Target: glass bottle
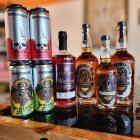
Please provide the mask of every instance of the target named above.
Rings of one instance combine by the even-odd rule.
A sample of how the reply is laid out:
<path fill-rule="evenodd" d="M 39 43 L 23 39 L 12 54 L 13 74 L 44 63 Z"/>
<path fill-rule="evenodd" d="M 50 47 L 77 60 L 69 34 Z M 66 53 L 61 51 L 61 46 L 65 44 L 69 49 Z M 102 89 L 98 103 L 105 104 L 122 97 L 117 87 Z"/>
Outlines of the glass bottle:
<path fill-rule="evenodd" d="M 101 50 L 100 59 L 101 61 L 97 68 L 96 73 L 96 92 L 98 99 L 98 108 L 102 110 L 110 110 L 115 109 L 116 95 L 116 87 L 117 81 L 116 76 L 117 72 L 115 66 L 111 64 L 110 44 L 110 36 L 108 35 L 104 35 L 102 36 L 101 37 Z"/>
<path fill-rule="evenodd" d="M 129 53 L 128 54 L 127 47 L 127 26 L 125 21 L 120 21 L 122 22 L 118 22 L 118 33 L 116 43 L 116 52 L 112 55 L 111 59 L 111 63 L 116 65 L 117 69 L 117 106 L 132 106 L 133 97 L 134 93 L 134 74 L 135 60 L 133 56 Z"/>
<path fill-rule="evenodd" d="M 81 50 L 81 54 L 76 60 L 76 84 L 78 99 L 79 106 L 84 107 L 88 106 L 92 106 L 96 105 L 97 102 L 96 97 L 94 92 L 95 90 L 94 80 L 95 75 L 95 71 L 97 67 L 98 63 L 98 60 L 96 56 L 92 54 L 92 46 L 90 34 L 90 24 L 84 24 L 82 25 L 83 31 L 83 37 Z"/>
<path fill-rule="evenodd" d="M 55 107 L 62 108 L 67 108 L 71 107 L 76 104 L 76 99 L 75 82 L 75 57 L 71 55 L 71 54 L 67 52 L 67 33 L 63 31 L 60 31 L 59 34 L 59 53 L 52 58 L 52 62 L 54 67 L 54 88 L 55 92 L 54 95 L 55 103 Z"/>

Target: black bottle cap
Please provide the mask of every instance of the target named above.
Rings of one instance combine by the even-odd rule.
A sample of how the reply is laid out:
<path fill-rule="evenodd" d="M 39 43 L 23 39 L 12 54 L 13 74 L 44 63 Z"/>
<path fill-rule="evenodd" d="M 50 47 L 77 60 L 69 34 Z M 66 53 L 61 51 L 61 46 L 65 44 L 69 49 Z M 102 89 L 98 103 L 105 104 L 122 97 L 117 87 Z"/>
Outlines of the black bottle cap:
<path fill-rule="evenodd" d="M 58 34 L 59 42 L 59 50 L 67 50 L 67 32 L 63 31 L 59 31 L 59 36 Z"/>
<path fill-rule="evenodd" d="M 31 62 L 27 60 L 14 60 L 10 62 L 10 66 L 22 66 L 31 65 Z"/>
<path fill-rule="evenodd" d="M 82 27 L 84 29 L 90 28 L 90 24 L 83 24 Z"/>
<path fill-rule="evenodd" d="M 126 21 L 120 21 L 119 23 L 118 21 L 117 27 L 118 25 L 118 30 L 121 30 L 126 29 L 127 24 Z"/>
<path fill-rule="evenodd" d="M 17 4 L 11 4 L 7 6 L 6 9 L 8 8 L 12 8 L 12 9 L 16 8 L 20 8 L 26 10 L 27 12 L 27 8 L 22 6 L 23 5 Z"/>
<path fill-rule="evenodd" d="M 110 35 L 102 35 L 101 37 L 101 41 L 110 40 Z"/>
<path fill-rule="evenodd" d="M 42 7 L 35 7 L 37 8 L 33 8 L 28 11 L 30 13 L 37 11 L 47 12 L 49 15 L 49 11 Z"/>
<path fill-rule="evenodd" d="M 86 31 L 90 29 L 90 24 L 84 24 L 82 25 L 83 31 L 84 32 L 88 32 Z"/>

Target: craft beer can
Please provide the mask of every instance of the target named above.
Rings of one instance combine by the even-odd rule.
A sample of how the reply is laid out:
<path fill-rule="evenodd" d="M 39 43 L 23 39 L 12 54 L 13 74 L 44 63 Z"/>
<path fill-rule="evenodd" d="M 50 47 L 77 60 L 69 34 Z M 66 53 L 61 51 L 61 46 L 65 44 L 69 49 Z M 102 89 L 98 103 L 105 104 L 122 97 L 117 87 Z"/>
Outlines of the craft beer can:
<path fill-rule="evenodd" d="M 53 67 L 51 63 L 47 63 L 46 61 L 37 61 L 33 62 L 33 77 L 34 93 L 35 107 L 35 111 L 45 114 L 43 113 L 47 113 L 53 110 L 54 106 L 54 97 L 53 92 L 54 94 L 53 85 Z"/>
<path fill-rule="evenodd" d="M 30 20 L 30 30 L 31 46 L 31 52 L 32 52 L 31 56 L 32 60 L 47 60 L 51 59 L 52 55 L 51 37 L 51 29 L 49 11 L 48 11 L 44 8 L 38 8 L 40 7 L 29 10 Z"/>
<path fill-rule="evenodd" d="M 10 90 L 11 108 L 11 115 L 15 117 L 22 118 L 26 118 L 31 115 L 34 110 L 34 102 L 33 95 L 32 78 L 32 69 L 29 61 L 12 61 L 10 64 Z"/>
<path fill-rule="evenodd" d="M 16 4 L 12 4 L 8 6 L 7 6 L 5 14 L 5 22 L 6 38 L 7 54 L 8 60 L 30 60 L 30 45 L 29 28 L 29 17 L 26 8 L 20 5 Z"/>

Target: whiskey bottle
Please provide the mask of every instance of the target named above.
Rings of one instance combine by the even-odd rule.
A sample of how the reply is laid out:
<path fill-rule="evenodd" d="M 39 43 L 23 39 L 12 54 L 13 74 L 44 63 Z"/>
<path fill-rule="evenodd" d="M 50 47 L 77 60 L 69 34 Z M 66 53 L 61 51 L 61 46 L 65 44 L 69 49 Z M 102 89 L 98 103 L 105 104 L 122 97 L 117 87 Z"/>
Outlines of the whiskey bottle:
<path fill-rule="evenodd" d="M 128 54 L 127 47 L 127 26 L 125 21 L 120 21 L 122 22 L 118 22 L 118 33 L 116 43 L 116 50 L 115 54 L 112 55 L 111 59 L 111 63 L 116 65 L 117 69 L 117 106 L 132 106 L 133 97 L 134 93 L 134 74 L 135 60 L 133 56 L 129 53 Z"/>
<path fill-rule="evenodd" d="M 111 110 L 115 109 L 116 95 L 116 87 L 117 81 L 116 76 L 117 72 L 115 66 L 109 61 L 111 61 L 110 46 L 110 36 L 108 35 L 105 35 L 101 36 L 101 53 L 100 57 L 101 61 L 97 68 L 96 73 L 96 92 L 98 99 L 98 108 L 102 110 Z"/>
<path fill-rule="evenodd" d="M 60 31 L 59 34 L 59 53 L 52 58 L 52 62 L 54 67 L 54 86 L 55 94 L 54 92 L 55 107 L 62 108 L 68 108 L 74 106 L 76 103 L 76 99 L 75 82 L 75 57 L 68 53 L 67 50 L 67 33 L 63 31 Z"/>
<path fill-rule="evenodd" d="M 94 92 L 95 90 L 95 85 L 94 81 L 95 73 L 95 69 L 96 69 L 98 64 L 98 60 L 96 56 L 92 54 L 92 46 L 90 34 L 90 24 L 83 24 L 82 29 L 83 27 L 83 35 L 82 46 L 81 50 L 82 50 L 81 54 L 76 60 L 76 86 L 78 98 L 78 102 L 79 106 L 84 107 L 88 106 L 92 106 L 96 105 L 97 102 L 96 97 Z"/>

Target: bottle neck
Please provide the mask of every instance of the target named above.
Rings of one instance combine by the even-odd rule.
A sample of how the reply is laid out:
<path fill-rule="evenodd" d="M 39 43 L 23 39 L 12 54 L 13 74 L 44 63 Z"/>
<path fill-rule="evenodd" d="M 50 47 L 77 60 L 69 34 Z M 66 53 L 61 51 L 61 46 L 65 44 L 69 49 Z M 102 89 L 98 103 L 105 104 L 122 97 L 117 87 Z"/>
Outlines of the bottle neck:
<path fill-rule="evenodd" d="M 116 46 L 116 51 L 127 51 L 127 47 L 128 43 L 127 38 L 127 30 L 125 29 L 121 30 L 119 30 L 117 35 Z"/>
<path fill-rule="evenodd" d="M 90 34 L 90 30 L 89 29 L 85 31 L 83 31 L 82 47 L 81 48 L 82 53 L 91 53 L 92 51 L 92 46 Z"/>
<path fill-rule="evenodd" d="M 102 63 L 109 63 L 111 61 L 111 57 L 110 46 L 110 40 L 104 40 L 106 41 L 102 41 L 101 44 L 101 50 L 100 59 Z"/>

